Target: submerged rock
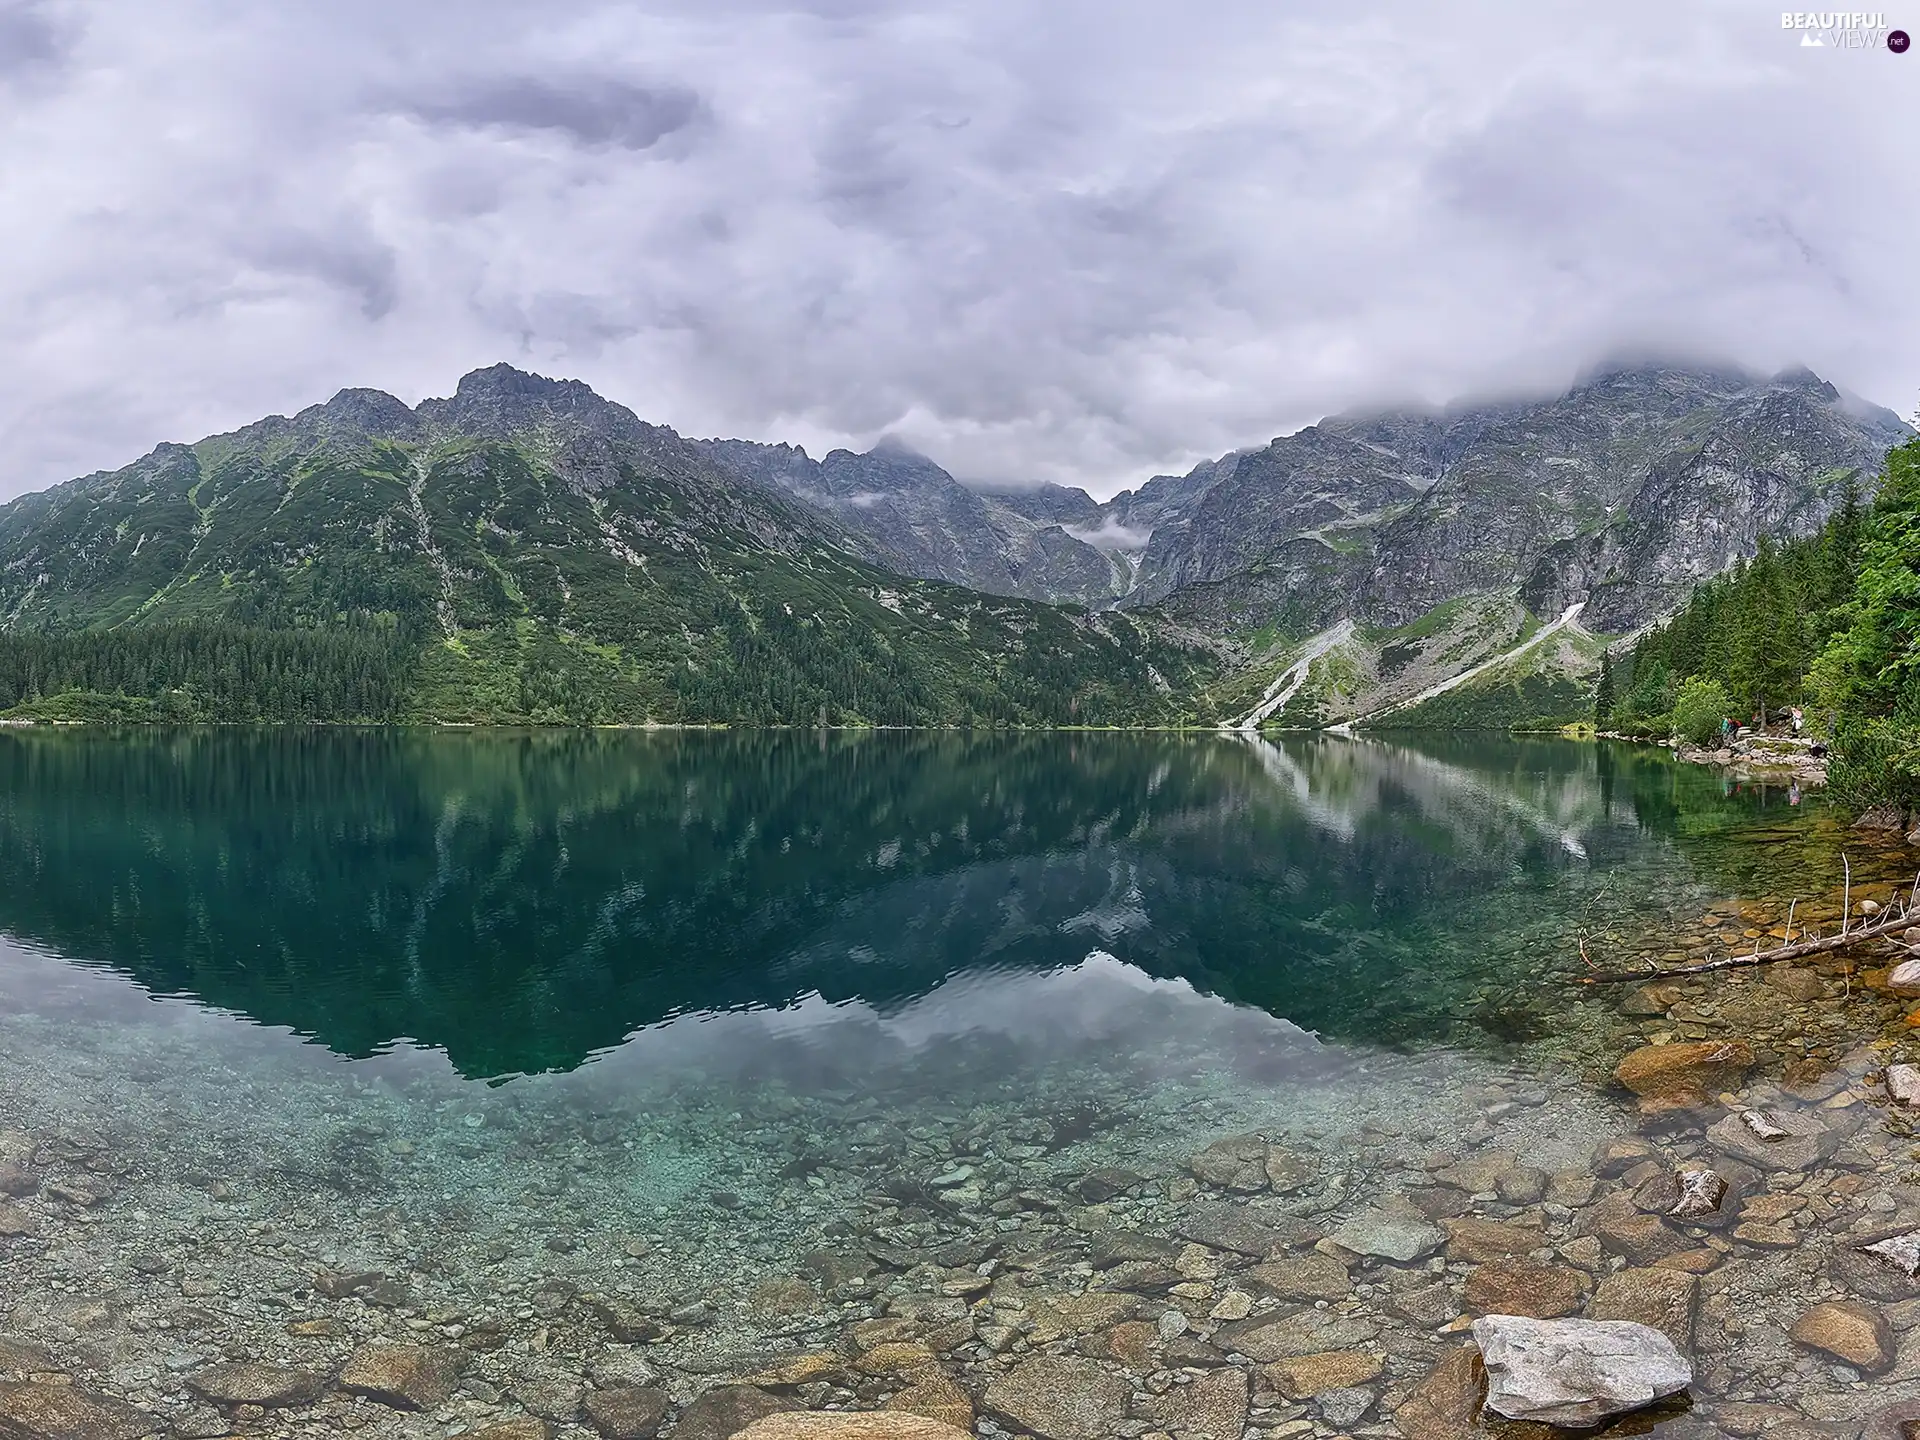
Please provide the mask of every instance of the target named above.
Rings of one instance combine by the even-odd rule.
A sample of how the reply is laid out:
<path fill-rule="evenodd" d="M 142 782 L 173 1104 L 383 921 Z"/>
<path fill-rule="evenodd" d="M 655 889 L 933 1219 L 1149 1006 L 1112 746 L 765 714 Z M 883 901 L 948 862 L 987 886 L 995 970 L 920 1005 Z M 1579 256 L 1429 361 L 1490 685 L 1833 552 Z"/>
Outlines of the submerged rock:
<path fill-rule="evenodd" d="M 1446 1243 L 1447 1235 L 1404 1199 L 1398 1199 L 1382 1208 L 1353 1217 L 1333 1232 L 1329 1238 L 1344 1249 L 1359 1255 L 1390 1260 L 1404 1264 L 1425 1258 Z"/>
<path fill-rule="evenodd" d="M 1671 1218 L 1696 1219 L 1717 1213 L 1728 1191 L 1726 1180 L 1710 1168 L 1694 1166 L 1680 1169 L 1675 1176 L 1678 1196 L 1666 1212 Z"/>
<path fill-rule="evenodd" d="M 1330 1256 L 1318 1252 L 1285 1258 L 1254 1266 L 1240 1277 L 1242 1282 L 1259 1292 L 1283 1300 L 1341 1300 L 1351 1293 L 1352 1285 L 1346 1267 Z"/>
<path fill-rule="evenodd" d="M 34 1382 L 0 1384 L 0 1436 L 25 1440 L 135 1440 L 167 1430 L 167 1426 L 160 1420 L 118 1400 L 95 1395 L 77 1385 Z"/>
<path fill-rule="evenodd" d="M 1196 1178 L 1207 1185 L 1244 1193 L 1255 1193 L 1270 1189 L 1280 1194 L 1297 1190 L 1311 1181 L 1314 1171 L 1309 1161 L 1284 1147 L 1272 1144 L 1256 1133 L 1223 1138 L 1194 1156 L 1189 1167 Z"/>
<path fill-rule="evenodd" d="M 1584 1274 L 1569 1267 L 1535 1264 L 1521 1260 L 1500 1260 L 1480 1265 L 1466 1283 L 1465 1296 L 1468 1307 L 1477 1313 L 1516 1315 L 1529 1318 L 1548 1319 L 1569 1315 L 1578 1310 L 1590 1284 Z"/>
<path fill-rule="evenodd" d="M 452 1349 L 399 1345 L 369 1345 L 350 1354 L 338 1377 L 342 1388 L 399 1409 L 424 1410 L 446 1402 L 466 1364 L 465 1353 Z"/>
<path fill-rule="evenodd" d="M 272 1408 L 305 1405 L 317 1399 L 326 1390 L 326 1377 L 293 1366 L 256 1361 L 223 1363 L 208 1367 L 187 1378 L 185 1385 L 189 1392 L 219 1405 L 251 1404 Z"/>
<path fill-rule="evenodd" d="M 1744 1039 L 1645 1045 L 1631 1052 L 1616 1067 L 1615 1078 L 1640 1098 L 1643 1110 L 1675 1109 L 1702 1103 L 1715 1093 L 1736 1085 L 1756 1062 L 1753 1049 Z"/>
<path fill-rule="evenodd" d="M 1473 1322 L 1488 1378 L 1487 1409 L 1508 1418 L 1569 1427 L 1593 1425 L 1606 1417 L 1638 1409 L 1687 1388 L 1693 1381 L 1693 1367 L 1666 1335 L 1646 1325 L 1626 1321 L 1540 1320 L 1492 1315 Z"/>
<path fill-rule="evenodd" d="M 1192 1440 L 1238 1440 L 1246 1428 L 1250 1407 L 1250 1384 L 1245 1371 L 1221 1367 L 1153 1399 L 1151 1414 L 1163 1427 Z"/>
<path fill-rule="evenodd" d="M 1260 1374 L 1269 1385 L 1286 1399 L 1297 1401 L 1317 1396 L 1325 1392 L 1361 1386 L 1377 1378 L 1384 1368 L 1384 1357 L 1367 1351 L 1345 1350 L 1312 1354 L 1280 1360 L 1261 1367 Z"/>
<path fill-rule="evenodd" d="M 730 1440 L 761 1419 L 797 1409 L 793 1404 L 754 1387 L 734 1385 L 715 1388 L 704 1393 L 687 1406 L 676 1423 L 673 1433 L 676 1440 Z"/>
<path fill-rule="evenodd" d="M 1215 1203 L 1192 1205 L 1176 1227 L 1180 1236 L 1212 1249 L 1227 1250 L 1261 1259 L 1286 1247 L 1286 1236 L 1244 1205 Z"/>
<path fill-rule="evenodd" d="M 1696 1308 L 1700 1282 L 1695 1275 L 1674 1269 L 1647 1268 L 1622 1270 L 1604 1278 L 1586 1309 L 1586 1318 L 1597 1321 L 1632 1321 L 1664 1333 L 1683 1355 L 1693 1352 Z"/>
<path fill-rule="evenodd" d="M 757 1420 L 738 1433 L 733 1440 L 971 1440 L 971 1432 L 927 1417 L 890 1411 L 886 1412 L 794 1412 L 778 1414 Z"/>
<path fill-rule="evenodd" d="M 996 1420 L 1044 1440 L 1109 1440 L 1116 1426 L 1125 1420 L 1132 1391 L 1126 1382 L 1093 1361 L 1069 1357 L 1041 1356 L 1024 1361 L 1008 1373 L 993 1380 L 982 1397 L 982 1409 Z"/>
<path fill-rule="evenodd" d="M 619 1386 L 589 1392 L 584 1399 L 583 1408 L 586 1419 L 599 1434 L 609 1440 L 652 1440 L 665 1420 L 669 1408 L 667 1395 L 657 1388 L 641 1386 Z"/>
<path fill-rule="evenodd" d="M 1886 1370 L 1893 1363 L 1895 1352 L 1891 1325 L 1881 1312 L 1859 1302 L 1839 1301 L 1817 1304 L 1800 1317 L 1790 1331 L 1795 1342 L 1836 1358 L 1870 1375 Z"/>
<path fill-rule="evenodd" d="M 1484 1401 L 1488 1379 L 1479 1350 L 1471 1345 L 1453 1350 L 1441 1359 L 1392 1415 L 1395 1426 L 1410 1440 L 1464 1440 L 1476 1429 L 1476 1419 Z"/>
<path fill-rule="evenodd" d="M 1767 1171 L 1799 1173 L 1831 1158 L 1845 1137 L 1844 1132 L 1807 1113 L 1788 1110 L 1772 1111 L 1750 1110 L 1727 1116 L 1707 1129 L 1708 1140 L 1723 1153 Z"/>

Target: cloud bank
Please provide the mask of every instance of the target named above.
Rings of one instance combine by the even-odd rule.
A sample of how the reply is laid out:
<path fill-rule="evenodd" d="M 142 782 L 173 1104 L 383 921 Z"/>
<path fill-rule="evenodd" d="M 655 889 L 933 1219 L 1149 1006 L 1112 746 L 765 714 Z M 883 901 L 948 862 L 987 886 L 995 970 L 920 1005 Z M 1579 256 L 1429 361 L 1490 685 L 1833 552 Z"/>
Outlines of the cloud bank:
<path fill-rule="evenodd" d="M 1099 494 L 1358 405 L 1559 386 L 1599 355 L 1625 348 L 1680 350 L 1771 368 L 1797 361 L 1906 414 L 1920 394 L 1920 312 L 1912 271 L 1920 186 L 1902 138 L 1920 133 L 1920 55 L 1811 47 L 1752 5 L 1294 4 L 1141 5 L 831 0 L 514 4 L 491 0 L 263 6 L 220 0 L 0 0 L 0 498 L 365 384 L 416 400 L 495 360 L 574 377 L 682 432 L 863 447 L 891 433 L 968 479 L 1081 483 Z"/>

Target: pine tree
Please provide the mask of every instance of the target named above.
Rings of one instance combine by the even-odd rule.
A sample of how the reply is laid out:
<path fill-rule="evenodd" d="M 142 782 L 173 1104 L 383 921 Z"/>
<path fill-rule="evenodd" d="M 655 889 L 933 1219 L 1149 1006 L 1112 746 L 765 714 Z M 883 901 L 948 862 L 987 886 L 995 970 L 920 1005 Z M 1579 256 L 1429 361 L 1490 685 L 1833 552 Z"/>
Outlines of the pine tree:
<path fill-rule="evenodd" d="M 1615 691 L 1610 653 L 1603 650 L 1595 697 L 1595 720 L 1597 725 L 1604 725 L 1610 720 L 1615 708 Z"/>

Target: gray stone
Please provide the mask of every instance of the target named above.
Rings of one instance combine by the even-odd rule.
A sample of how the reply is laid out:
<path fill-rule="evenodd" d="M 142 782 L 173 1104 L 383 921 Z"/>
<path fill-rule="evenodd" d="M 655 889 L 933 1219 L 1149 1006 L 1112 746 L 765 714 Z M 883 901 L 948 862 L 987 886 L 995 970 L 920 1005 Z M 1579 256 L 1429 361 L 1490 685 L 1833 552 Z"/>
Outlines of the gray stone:
<path fill-rule="evenodd" d="M 1887 1067 L 1885 1074 L 1885 1082 L 1890 1097 L 1898 1103 L 1911 1107 L 1920 1106 L 1920 1067 L 1912 1064 L 1895 1064 Z"/>
<path fill-rule="evenodd" d="M 1377 1397 L 1373 1391 L 1358 1387 L 1344 1387 L 1324 1392 L 1314 1399 L 1323 1420 L 1344 1432 L 1356 1424 L 1372 1409 Z"/>
<path fill-rule="evenodd" d="M 1256 1361 L 1267 1362 L 1352 1348 L 1366 1344 L 1379 1333 L 1377 1323 L 1363 1315 L 1345 1316 L 1329 1310 L 1307 1309 L 1280 1318 L 1259 1317 L 1220 1327 L 1213 1336 L 1214 1344 L 1245 1355 Z"/>
<path fill-rule="evenodd" d="M 1708 1129 L 1708 1139 L 1716 1148 L 1761 1169 L 1776 1172 L 1802 1172 L 1830 1159 L 1844 1138 L 1844 1131 L 1826 1124 L 1810 1113 L 1788 1110 L 1763 1111 L 1755 1110 L 1728 1115 Z"/>
<path fill-rule="evenodd" d="M 1334 1231 L 1329 1238 L 1346 1250 L 1364 1256 L 1408 1263 L 1424 1258 L 1439 1249 L 1446 1240 L 1446 1234 L 1403 1200 L 1353 1217 Z"/>
<path fill-rule="evenodd" d="M 1196 1179 L 1211 1186 L 1246 1193 L 1260 1192 L 1270 1188 L 1267 1171 L 1268 1141 L 1256 1134 L 1245 1134 L 1216 1141 L 1194 1156 L 1189 1167 Z"/>
<path fill-rule="evenodd" d="M 1860 1250 L 1886 1264 L 1894 1267 L 1910 1278 L 1920 1277 L 1920 1230 L 1912 1230 L 1860 1246 Z"/>
<path fill-rule="evenodd" d="M 1182 1237 L 1205 1246 L 1261 1258 L 1286 1248 L 1286 1238 L 1279 1230 L 1263 1221 L 1259 1214 L 1242 1205 L 1214 1203 L 1192 1205 L 1182 1217 L 1176 1229 Z"/>
<path fill-rule="evenodd" d="M 1487 1409 L 1504 1417 L 1568 1427 L 1589 1426 L 1607 1417 L 1637 1409 L 1687 1388 L 1693 1381 L 1693 1367 L 1666 1335 L 1645 1325 L 1624 1321 L 1540 1320 L 1490 1315 L 1474 1322 L 1473 1330 L 1488 1374 Z"/>

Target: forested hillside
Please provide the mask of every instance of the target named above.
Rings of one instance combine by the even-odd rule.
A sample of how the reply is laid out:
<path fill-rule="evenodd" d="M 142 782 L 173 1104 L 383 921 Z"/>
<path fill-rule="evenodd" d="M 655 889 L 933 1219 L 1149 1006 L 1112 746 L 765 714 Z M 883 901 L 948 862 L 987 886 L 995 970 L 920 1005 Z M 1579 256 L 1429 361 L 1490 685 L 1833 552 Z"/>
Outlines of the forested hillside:
<path fill-rule="evenodd" d="M 1686 607 L 1669 622 L 1641 636 L 1629 653 L 1603 670 L 1595 705 L 1601 724 L 1707 740 L 1723 715 L 1745 721 L 1800 704 L 1815 732 L 1833 740 L 1832 780 L 1836 794 L 1854 806 L 1920 806 L 1920 441 L 1910 441 L 1889 453 L 1876 499 L 1865 509 L 1852 494 L 1817 536 L 1783 546 L 1763 545 L 1753 560 L 1698 588 Z"/>
<path fill-rule="evenodd" d="M 836 526 L 780 492 L 728 473 L 671 431 L 647 425 L 584 387 L 497 367 L 465 377 L 456 396 L 410 408 L 377 392 L 344 392 L 326 405 L 192 445 L 165 445 L 126 469 L 73 482 L 0 508 L 0 709 L 52 718 L 410 720 L 561 723 L 1156 724 L 1187 719 L 1219 662 L 1213 649 L 1156 621 L 993 596 L 889 573 L 850 554 Z"/>

